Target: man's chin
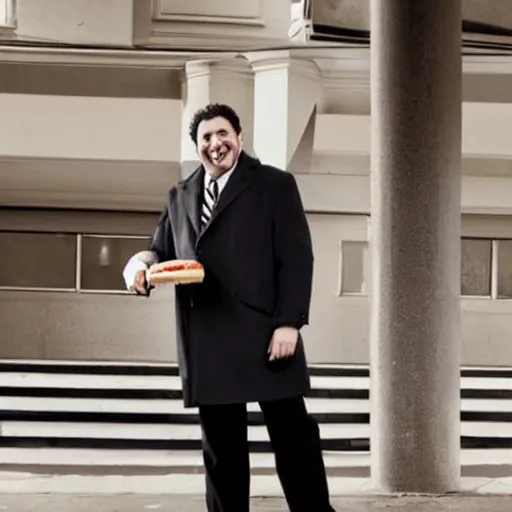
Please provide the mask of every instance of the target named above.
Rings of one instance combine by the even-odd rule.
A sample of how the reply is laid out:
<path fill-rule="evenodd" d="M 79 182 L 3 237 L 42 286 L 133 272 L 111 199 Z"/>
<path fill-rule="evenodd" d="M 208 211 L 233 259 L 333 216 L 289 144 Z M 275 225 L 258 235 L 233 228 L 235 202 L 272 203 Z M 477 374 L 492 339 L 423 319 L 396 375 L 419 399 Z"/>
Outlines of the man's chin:
<path fill-rule="evenodd" d="M 222 161 L 218 163 L 212 163 L 213 168 L 219 172 L 220 173 L 226 172 L 232 168 L 233 164 L 234 163 L 226 161 Z"/>
<path fill-rule="evenodd" d="M 219 175 L 230 170 L 233 167 L 234 163 L 233 159 L 229 158 L 223 160 L 219 162 L 214 162 L 209 159 L 203 159 L 202 162 L 205 167 L 212 173 Z"/>

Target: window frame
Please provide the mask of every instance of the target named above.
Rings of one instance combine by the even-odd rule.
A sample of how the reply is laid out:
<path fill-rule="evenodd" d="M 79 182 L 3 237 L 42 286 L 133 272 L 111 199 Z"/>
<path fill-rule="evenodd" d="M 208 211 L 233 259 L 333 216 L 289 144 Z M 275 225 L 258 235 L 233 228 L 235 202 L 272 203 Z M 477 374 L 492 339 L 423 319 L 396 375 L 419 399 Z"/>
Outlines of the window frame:
<path fill-rule="evenodd" d="M 337 291 L 337 296 L 341 298 L 348 297 L 369 297 L 372 283 L 371 268 L 371 245 L 369 240 L 364 240 L 356 238 L 345 239 L 339 240 L 339 259 Z M 75 237 L 75 288 L 8 286 L 0 285 L 0 291 L 47 292 L 78 293 L 88 295 L 118 295 L 125 296 L 133 293 L 126 290 L 96 289 L 86 289 L 82 287 L 83 263 L 83 238 L 99 238 L 129 240 L 150 240 L 151 234 L 141 235 L 117 234 L 108 232 L 98 233 L 62 231 L 62 234 Z M 343 246 L 347 243 L 367 244 L 363 251 L 363 259 L 365 251 L 369 260 L 368 275 L 366 279 L 368 291 L 360 292 L 344 292 L 343 287 Z M 461 238 L 461 244 L 464 239 L 475 240 L 486 240 L 491 242 L 490 295 L 463 295 L 461 289 L 461 299 L 473 301 L 477 300 L 507 302 L 512 301 L 512 297 L 499 296 L 499 261 L 498 254 L 500 241 L 512 241 L 512 236 L 500 236 L 489 237 L 464 234 Z M 0 232 L 14 233 L 39 234 L 57 235 L 61 231 L 25 229 L 0 229 Z M 363 273 L 366 266 L 363 260 Z"/>
<path fill-rule="evenodd" d="M 341 298 L 348 297 L 371 297 L 371 291 L 372 282 L 371 273 L 371 248 L 369 240 L 354 239 L 344 239 L 340 240 L 339 245 L 338 281 L 337 286 L 337 296 Z M 366 289 L 365 291 L 355 292 L 344 291 L 343 287 L 344 275 L 344 244 L 361 244 L 363 247 L 363 259 L 362 263 L 363 279 L 363 283 Z M 365 275 L 365 270 L 368 270 L 368 275 Z M 368 262 L 364 261 L 367 257 Z"/>
<path fill-rule="evenodd" d="M 26 286 L 0 285 L 0 291 L 16 291 L 39 292 L 52 292 L 75 293 L 78 291 L 76 285 L 76 266 L 78 251 L 78 245 L 77 238 L 75 233 L 62 233 L 58 231 L 43 231 L 21 230 L 16 231 L 0 229 L 0 233 L 39 235 L 43 234 L 56 236 L 60 234 L 75 238 L 75 287 L 71 288 L 63 287 L 40 287 Z"/>
<path fill-rule="evenodd" d="M 489 266 L 490 264 L 489 287 L 489 295 L 466 295 L 462 293 L 462 254 L 461 257 L 461 265 L 460 274 L 461 280 L 460 293 L 460 297 L 464 299 L 473 300 L 493 300 L 494 294 L 496 290 L 496 278 L 494 269 L 495 249 L 494 239 L 486 237 L 478 236 L 470 236 L 466 235 L 460 237 L 461 247 L 464 240 L 482 240 L 490 243 L 491 252 L 490 257 Z"/>
<path fill-rule="evenodd" d="M 499 237 L 489 237 L 477 236 L 479 237 L 471 236 L 464 236 L 460 239 L 477 239 L 491 241 L 490 282 L 490 295 L 463 295 L 461 292 L 461 298 L 465 300 L 477 300 L 496 301 L 503 302 L 512 301 L 512 296 L 500 296 L 499 291 L 499 245 L 500 241 L 512 241 L 512 237 L 507 236 Z"/>
<path fill-rule="evenodd" d="M 31 287 L 4 285 L 0 285 L 0 292 L 5 291 L 28 292 L 40 292 L 75 293 L 87 295 L 130 295 L 134 293 L 127 290 L 103 289 L 86 289 L 82 288 L 83 261 L 83 237 L 92 238 L 121 239 L 125 240 L 129 239 L 146 240 L 149 242 L 151 235 L 137 235 L 86 233 L 67 232 L 63 235 L 75 237 L 75 286 L 71 288 L 47 287 Z M 18 230 L 8 230 L 0 229 L 1 233 L 18 233 L 38 235 L 42 234 L 51 235 L 57 235 L 61 232 L 55 231 L 39 231 L 22 229 Z"/>
<path fill-rule="evenodd" d="M 78 293 L 87 294 L 112 295 L 132 295 L 133 293 L 127 290 L 95 289 L 86 289 L 82 288 L 83 258 L 82 248 L 83 238 L 96 238 L 119 239 L 134 239 L 147 240 L 149 244 L 150 236 L 148 235 L 145 236 L 141 235 L 120 235 L 79 233 L 77 236 L 77 269 L 76 284 Z"/>
<path fill-rule="evenodd" d="M 503 241 L 512 242 L 512 237 L 505 237 L 501 238 L 497 238 L 492 241 L 495 247 L 494 253 L 495 253 L 494 271 L 495 275 L 495 295 L 494 299 L 501 302 L 512 301 L 512 296 L 501 296 L 499 293 L 499 244 Z"/>

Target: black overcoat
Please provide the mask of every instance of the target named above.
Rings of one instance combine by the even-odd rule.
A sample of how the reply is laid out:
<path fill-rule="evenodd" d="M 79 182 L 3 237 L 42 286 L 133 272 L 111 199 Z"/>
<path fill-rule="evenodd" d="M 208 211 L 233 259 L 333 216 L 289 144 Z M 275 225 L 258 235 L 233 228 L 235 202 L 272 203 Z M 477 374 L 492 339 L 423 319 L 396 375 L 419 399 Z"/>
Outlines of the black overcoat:
<path fill-rule="evenodd" d="M 176 311 L 178 354 L 185 406 L 275 400 L 309 392 L 310 386 L 303 343 L 300 335 L 295 356 L 282 366 L 269 364 L 267 351 L 275 327 L 291 325 L 299 328 L 308 323 L 313 271 L 313 256 L 310 232 L 294 175 L 265 165 L 243 152 L 234 171 L 221 194 L 209 225 L 201 231 L 199 216 L 203 192 L 204 170 L 202 166 L 170 190 L 166 206 L 161 216 L 150 245 L 160 261 L 172 259 L 197 259 L 205 267 L 205 278 L 202 284 L 176 285 Z"/>

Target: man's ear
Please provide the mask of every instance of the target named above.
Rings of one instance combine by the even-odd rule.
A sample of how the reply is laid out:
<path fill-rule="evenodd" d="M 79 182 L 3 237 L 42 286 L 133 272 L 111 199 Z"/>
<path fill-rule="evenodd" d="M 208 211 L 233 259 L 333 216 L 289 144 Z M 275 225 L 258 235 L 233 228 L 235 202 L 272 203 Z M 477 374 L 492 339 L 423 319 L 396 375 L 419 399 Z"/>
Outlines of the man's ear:
<path fill-rule="evenodd" d="M 244 144 L 244 136 L 243 132 L 239 132 L 241 133 L 238 135 L 239 142 L 242 147 Z"/>

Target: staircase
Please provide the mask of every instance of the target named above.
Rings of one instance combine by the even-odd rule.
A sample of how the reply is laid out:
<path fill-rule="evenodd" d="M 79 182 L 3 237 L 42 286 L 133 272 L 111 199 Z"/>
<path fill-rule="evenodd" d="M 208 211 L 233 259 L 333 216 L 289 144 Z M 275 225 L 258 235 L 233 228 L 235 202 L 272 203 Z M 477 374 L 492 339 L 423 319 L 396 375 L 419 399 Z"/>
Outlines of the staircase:
<path fill-rule="evenodd" d="M 201 435 L 196 409 L 184 409 L 177 366 L 102 363 L 4 361 L 0 363 L 0 471 L 53 475 L 193 475 L 202 479 Z M 343 366 L 311 366 L 310 371 L 313 389 L 307 399 L 309 410 L 319 422 L 329 477 L 367 477 L 369 473 L 369 371 L 367 367 Z M 512 476 L 512 369 L 464 368 L 461 372 L 461 424 L 462 474 L 468 476 L 487 476 L 501 471 Z M 250 404 L 248 416 L 253 475 L 274 477 L 274 462 L 267 433 L 258 406 Z"/>

